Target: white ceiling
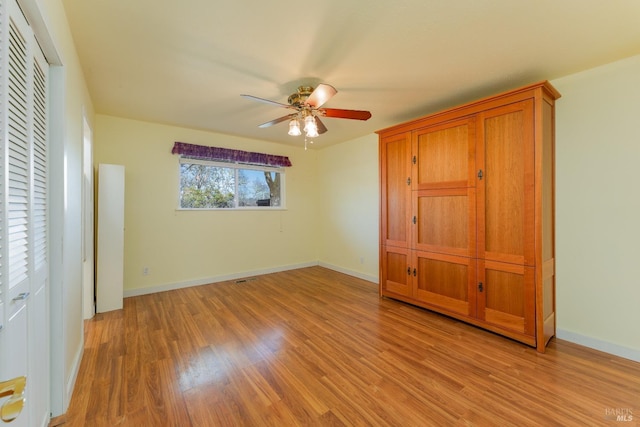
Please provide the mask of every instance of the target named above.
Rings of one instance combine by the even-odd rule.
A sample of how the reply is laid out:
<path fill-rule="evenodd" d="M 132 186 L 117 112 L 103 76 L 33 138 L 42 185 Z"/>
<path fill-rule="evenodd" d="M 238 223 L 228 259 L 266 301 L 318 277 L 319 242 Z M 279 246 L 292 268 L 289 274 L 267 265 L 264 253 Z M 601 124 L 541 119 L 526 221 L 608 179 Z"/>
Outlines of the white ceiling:
<path fill-rule="evenodd" d="M 370 110 L 373 116 L 368 122 L 327 118 L 322 120 L 330 131 L 316 139 L 316 149 L 347 140 L 447 107 L 540 80 L 550 80 L 640 53 L 640 0 L 325 0 L 313 2 L 296 2 L 280 0 L 63 0 L 96 113 L 156 122 L 301 146 L 303 137 L 287 136 L 287 122 L 262 130 L 256 126 L 289 113 L 286 109 L 250 101 L 239 94 L 248 94 L 284 103 L 300 84 L 330 83 L 339 91 L 324 107 Z"/>

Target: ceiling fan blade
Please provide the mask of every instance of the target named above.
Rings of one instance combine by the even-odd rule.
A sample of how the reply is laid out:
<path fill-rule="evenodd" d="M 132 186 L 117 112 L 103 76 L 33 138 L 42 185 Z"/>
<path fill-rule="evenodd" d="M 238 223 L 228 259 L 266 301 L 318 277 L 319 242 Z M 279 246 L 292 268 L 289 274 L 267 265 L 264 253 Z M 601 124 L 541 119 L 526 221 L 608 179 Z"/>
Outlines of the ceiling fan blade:
<path fill-rule="evenodd" d="M 327 132 L 328 130 L 324 124 L 320 119 L 319 117 L 315 116 L 315 120 L 318 133 L 319 134 L 323 134 Z"/>
<path fill-rule="evenodd" d="M 287 108 L 292 108 L 292 106 L 290 105 L 277 102 L 249 95 L 242 94 L 241 96 L 248 99 L 268 104 L 275 106 Z"/>
<path fill-rule="evenodd" d="M 295 113 L 288 115 L 269 121 L 258 126 L 260 128 L 266 128 L 285 121 L 290 120 L 296 117 L 298 115 Z"/>
<path fill-rule="evenodd" d="M 370 111 L 358 110 L 337 109 L 329 108 L 321 108 L 322 115 L 326 117 L 337 118 L 353 119 L 358 120 L 367 120 L 372 117 Z"/>
<path fill-rule="evenodd" d="M 337 90 L 333 86 L 326 84 L 319 84 L 306 100 L 304 103 L 311 106 L 317 108 L 321 106 L 337 93 Z"/>

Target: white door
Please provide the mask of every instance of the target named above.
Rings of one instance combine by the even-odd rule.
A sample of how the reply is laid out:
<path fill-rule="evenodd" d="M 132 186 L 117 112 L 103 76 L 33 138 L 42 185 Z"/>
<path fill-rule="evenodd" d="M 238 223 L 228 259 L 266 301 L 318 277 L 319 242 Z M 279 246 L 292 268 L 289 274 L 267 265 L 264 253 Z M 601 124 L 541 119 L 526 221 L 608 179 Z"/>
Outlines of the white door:
<path fill-rule="evenodd" d="M 0 382 L 22 376 L 27 376 L 26 405 L 11 426 L 42 426 L 48 423 L 49 405 L 48 260 L 47 248 L 48 200 L 47 97 L 48 65 L 23 14 L 14 0 L 0 0 L 0 54 L 0 123 L 2 144 L 0 171 L 0 334 Z M 6 403 L 6 399 L 1 399 L 0 406 Z"/>

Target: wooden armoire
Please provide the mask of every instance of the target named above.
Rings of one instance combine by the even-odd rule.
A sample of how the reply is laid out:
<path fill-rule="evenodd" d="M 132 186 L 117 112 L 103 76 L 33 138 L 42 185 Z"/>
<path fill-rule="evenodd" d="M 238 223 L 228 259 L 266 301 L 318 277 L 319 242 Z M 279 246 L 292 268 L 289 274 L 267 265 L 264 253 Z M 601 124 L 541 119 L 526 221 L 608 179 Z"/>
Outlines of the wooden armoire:
<path fill-rule="evenodd" d="M 457 107 L 378 131 L 380 156 L 380 295 L 423 307 L 498 333 L 537 348 L 541 353 L 555 332 L 554 133 L 554 105 L 560 94 L 545 81 Z"/>

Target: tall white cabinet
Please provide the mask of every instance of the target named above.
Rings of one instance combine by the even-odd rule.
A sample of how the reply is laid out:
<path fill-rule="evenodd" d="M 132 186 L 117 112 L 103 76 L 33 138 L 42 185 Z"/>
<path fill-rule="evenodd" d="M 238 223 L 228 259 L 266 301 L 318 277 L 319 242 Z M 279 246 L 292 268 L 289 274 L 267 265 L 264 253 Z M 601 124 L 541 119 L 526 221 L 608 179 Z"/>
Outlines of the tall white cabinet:
<path fill-rule="evenodd" d="M 121 309 L 123 305 L 124 237 L 124 202 L 125 180 L 125 169 L 123 165 L 100 164 L 98 170 L 97 228 L 96 307 L 98 313 Z"/>

